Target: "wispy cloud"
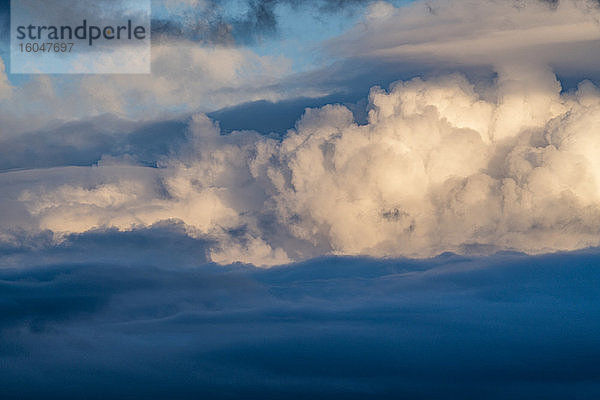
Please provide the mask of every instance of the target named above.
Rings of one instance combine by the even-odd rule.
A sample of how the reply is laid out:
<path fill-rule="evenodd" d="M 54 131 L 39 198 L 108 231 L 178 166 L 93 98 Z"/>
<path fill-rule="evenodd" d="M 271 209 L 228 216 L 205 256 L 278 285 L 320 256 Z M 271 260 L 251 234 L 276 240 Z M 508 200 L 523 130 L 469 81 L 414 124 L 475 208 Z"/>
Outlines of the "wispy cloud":
<path fill-rule="evenodd" d="M 517 1 L 487 1 L 474 2 L 434 0 L 430 1 L 416 1 L 398 8 L 384 2 L 374 4 L 363 23 L 328 44 L 329 52 L 344 57 L 371 58 L 389 61 L 428 64 L 435 63 L 459 69 L 471 65 L 490 65 L 500 68 L 504 66 L 529 64 L 550 65 L 564 72 L 595 71 L 600 63 L 600 57 L 593 49 L 600 36 L 598 3 L 586 0 L 569 0 L 554 2 L 533 0 Z"/>
<path fill-rule="evenodd" d="M 303 92 L 284 92 L 276 86 L 280 79 L 290 73 L 291 63 L 283 57 L 266 55 L 260 56 L 250 50 L 220 47 L 202 47 L 190 42 L 183 41 L 175 43 L 154 46 L 152 52 L 152 75 L 100 75 L 34 76 L 16 86 L 9 85 L 4 69 L 0 63 L 0 118 L 3 122 L 0 132 L 0 138 L 39 129 L 57 121 L 72 121 L 109 113 L 129 119 L 148 120 L 199 110 L 207 111 L 258 99 L 275 100 L 296 95 Z"/>

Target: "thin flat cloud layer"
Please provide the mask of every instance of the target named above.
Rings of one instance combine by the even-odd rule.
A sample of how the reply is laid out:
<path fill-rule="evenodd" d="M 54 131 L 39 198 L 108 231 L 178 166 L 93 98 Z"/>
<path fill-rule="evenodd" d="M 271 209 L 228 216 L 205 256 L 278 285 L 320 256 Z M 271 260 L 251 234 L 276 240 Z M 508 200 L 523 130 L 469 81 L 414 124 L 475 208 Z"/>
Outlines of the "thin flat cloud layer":
<path fill-rule="evenodd" d="M 429 64 L 450 64 L 455 66 L 482 65 L 504 66 L 529 64 L 550 65 L 563 71 L 596 71 L 600 62 L 600 57 L 595 50 L 597 42 L 600 38 L 598 1 L 589 0 L 572 0 L 554 1 L 532 0 L 505 0 L 467 1 L 433 0 L 412 2 L 408 5 L 397 8 L 385 2 L 377 2 L 372 6 L 363 23 L 338 38 L 331 40 L 327 47 L 333 53 L 347 57 L 370 58 Z"/>

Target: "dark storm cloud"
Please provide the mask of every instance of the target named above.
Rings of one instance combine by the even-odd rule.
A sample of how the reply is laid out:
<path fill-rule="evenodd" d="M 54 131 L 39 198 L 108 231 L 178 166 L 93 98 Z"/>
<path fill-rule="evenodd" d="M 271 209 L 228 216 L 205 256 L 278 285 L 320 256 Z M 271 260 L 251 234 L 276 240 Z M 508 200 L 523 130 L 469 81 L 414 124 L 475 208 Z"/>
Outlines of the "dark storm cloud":
<path fill-rule="evenodd" d="M 600 253 L 596 250 L 536 257 L 505 253 L 486 258 L 466 258 L 449 254 L 423 261 L 350 258 L 325 258 L 268 270 L 240 266 L 217 266 L 205 263 L 201 255 L 202 244 L 177 233 L 177 227 L 162 227 L 127 233 L 105 231 L 69 237 L 63 245 L 16 253 L 2 249 L 0 277 L 0 379 L 4 398 L 159 398 L 258 399 L 335 398 L 522 399 L 596 398 L 600 393 L 600 345 L 597 339 L 600 332 Z"/>

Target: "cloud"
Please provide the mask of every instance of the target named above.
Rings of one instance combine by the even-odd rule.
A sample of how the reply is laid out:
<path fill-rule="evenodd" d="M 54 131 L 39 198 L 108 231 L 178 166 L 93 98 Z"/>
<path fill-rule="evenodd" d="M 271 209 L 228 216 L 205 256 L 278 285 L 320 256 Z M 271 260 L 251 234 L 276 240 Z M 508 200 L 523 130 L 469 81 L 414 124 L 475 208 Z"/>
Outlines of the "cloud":
<path fill-rule="evenodd" d="M 473 2 L 435 0 L 431 1 L 419 1 L 397 8 L 383 2 L 374 3 L 364 20 L 350 31 L 330 41 L 326 47 L 331 54 L 340 56 L 393 61 L 403 63 L 440 64 L 460 68 L 476 65 L 492 65 L 496 67 L 527 64 L 548 65 L 566 73 L 578 73 L 596 71 L 600 63 L 598 53 L 593 50 L 596 42 L 600 37 L 598 18 L 600 11 L 596 2 L 584 0 L 569 0 L 554 2 L 532 0 L 518 1 L 489 1 Z"/>
<path fill-rule="evenodd" d="M 0 287 L 4 296 L 0 306 L 0 378 L 5 398 L 74 397 L 185 398 L 229 399 L 234 398 L 390 398 L 405 397 L 479 399 L 483 392 L 490 399 L 537 397 L 552 399 L 598 395 L 598 294 L 597 251 L 534 257 L 512 254 L 470 258 L 448 255 L 423 261 L 326 258 L 264 271 L 240 266 L 218 267 L 191 260 L 199 244 L 172 230 L 156 228 L 144 231 L 90 233 L 72 237 L 68 245 L 24 252 L 15 259 L 15 252 L 0 251 Z"/>
<path fill-rule="evenodd" d="M 372 88 L 366 125 L 357 125 L 348 108 L 336 104 L 309 110 L 282 139 L 245 131 L 222 136 L 217 126 L 202 114 L 192 118 L 185 145 L 160 160 L 155 168 L 132 165 L 135 159 L 99 162 L 97 166 L 2 173 L 6 202 L 3 230 L 51 231 L 60 236 L 101 228 L 117 228 L 125 231 L 166 221 L 183 221 L 190 236 L 211 241 L 210 259 L 223 264 L 238 261 L 264 265 L 280 264 L 325 254 L 427 257 L 447 251 L 466 253 L 507 249 L 535 253 L 598 246 L 600 209 L 600 170 L 596 156 L 595 124 L 600 108 L 598 88 L 584 81 L 576 92 L 561 94 L 560 84 L 549 70 L 508 69 L 500 75 L 496 84 L 480 93 L 464 76 L 456 74 L 425 81 L 420 79 L 396 82 L 390 89 Z"/>
<path fill-rule="evenodd" d="M 585 79 L 573 91 L 562 90 L 555 68 L 587 69 L 586 60 L 593 60 L 586 21 L 563 40 L 547 30 L 546 20 L 571 26 L 583 3 L 526 4 L 517 11 L 502 2 L 464 4 L 416 1 L 404 14 L 386 3 L 376 3 L 364 23 L 338 41 L 347 68 L 332 68 L 323 79 L 305 84 L 321 72 L 291 77 L 285 62 L 224 45 L 203 48 L 188 38 L 175 46 L 156 46 L 154 77 L 79 77 L 73 80 L 42 75 L 15 89 L 0 108 L 0 379 L 4 398 L 168 398 L 172 399 L 417 398 L 501 399 L 510 398 L 595 398 L 600 397 L 598 260 L 600 241 L 600 174 L 599 149 L 600 89 Z M 460 49 L 464 49 L 465 69 L 482 66 L 495 72 L 480 80 L 477 74 L 439 73 L 399 80 L 389 87 L 371 87 L 367 102 L 348 106 L 333 104 L 308 109 L 286 134 L 261 134 L 252 130 L 226 131 L 201 112 L 188 117 L 190 109 L 319 91 L 327 93 L 338 82 L 348 82 L 349 65 L 367 70 L 381 57 L 393 60 L 384 69 L 410 59 L 428 71 L 451 68 Z M 493 48 L 495 36 L 523 39 L 513 47 Z M 365 45 L 364 26 L 371 30 L 381 47 Z M 514 251 L 534 254 L 588 248 L 574 252 L 532 256 Z M 379 77 L 380 70 L 367 74 L 361 86 Z M 210 2 L 185 0 L 187 6 L 203 7 Z M 273 126 L 267 114 L 260 114 L 263 126 Z M 82 121 L 48 123 L 48 117 Z M 275 7 L 275 2 L 254 2 L 255 6 Z M 581 65 L 568 58 L 582 53 Z"/>
<path fill-rule="evenodd" d="M 290 73 L 291 63 L 283 57 L 260 56 L 246 49 L 219 47 L 202 47 L 195 43 L 183 41 L 175 43 L 152 46 L 152 75 L 111 75 L 107 76 L 81 75 L 58 76 L 48 75 L 33 76 L 25 83 L 13 89 L 11 98 L 1 102 L 0 117 L 7 128 L 2 130 L 3 137 L 34 131 L 58 121 L 74 121 L 108 113 L 131 120 L 145 120 L 158 119 L 198 110 L 212 110 L 245 102 L 262 99 L 273 100 L 295 96 L 302 91 L 285 92 L 276 87 L 280 79 Z"/>
<path fill-rule="evenodd" d="M 494 78 L 478 79 L 457 73 L 402 80 L 385 89 L 373 86 L 363 113 L 366 121 L 355 122 L 356 109 L 334 104 L 308 110 L 286 135 L 263 135 L 249 130 L 225 134 L 205 114 L 194 115 L 185 134 L 181 125 L 156 125 L 155 135 L 175 138 L 151 152 L 140 138 L 107 132 L 55 150 L 55 155 L 70 154 L 63 164 L 46 161 L 40 166 L 57 168 L 2 173 L 4 205 L 0 229 L 9 239 L 22 230 L 31 235 L 50 230 L 58 243 L 69 235 L 100 229 L 134 230 L 162 223 L 182 223 L 189 237 L 207 241 L 209 259 L 224 264 L 238 261 L 258 265 L 273 265 L 325 255 L 366 255 L 376 257 L 428 257 L 448 251 L 464 254 L 516 250 L 534 254 L 599 246 L 600 169 L 595 152 L 599 145 L 594 133 L 600 109 L 600 95 L 596 86 L 585 80 L 574 91 L 563 91 L 551 65 L 558 57 L 512 63 L 510 55 L 534 42 L 559 51 L 571 39 L 545 35 L 549 22 L 571 27 L 585 4 L 576 1 L 552 5 L 526 2 L 522 8 L 493 1 L 471 9 L 459 4 L 446 10 L 444 3 L 430 2 L 431 11 L 418 2 L 401 12 L 384 2 L 375 4 L 365 23 L 376 19 L 371 33 L 381 48 L 397 49 L 397 40 L 443 49 L 432 54 L 442 60 L 450 56 L 457 43 L 473 40 L 491 41 L 520 31 L 524 36 L 520 44 L 492 52 L 465 54 L 465 63 L 493 62 Z M 271 58 L 265 59 L 242 49 L 219 47 L 207 49 L 186 41 L 174 48 L 158 46 L 154 53 L 156 74 L 151 82 L 124 77 L 102 82 L 93 77 L 82 78 L 75 87 L 91 96 L 90 105 L 114 108 L 114 112 L 134 105 L 134 99 L 149 99 L 162 111 L 167 105 L 198 106 L 205 100 L 197 93 L 209 93 L 213 102 L 241 101 L 277 87 L 280 65 Z M 55 98 L 57 89 L 48 77 L 37 87 L 39 97 Z M 412 22 L 419 33 L 396 36 L 398 27 Z M 584 39 L 594 35 L 587 21 L 573 33 Z M 445 21 L 456 28 L 442 38 L 435 22 Z M 358 35 L 354 45 L 361 50 L 365 40 L 359 28 L 338 40 Z M 17 140 L 5 140 L 7 149 L 30 148 Z M 178 65 L 198 65 L 199 70 L 172 69 L 174 58 Z M 119 121 L 114 132 L 134 129 Z M 56 128 L 70 141 L 69 126 Z M 501 9 L 506 11 L 504 23 L 495 20 Z M 10 165 L 19 165 L 19 156 L 12 157 Z"/>
<path fill-rule="evenodd" d="M 97 117 L 55 126 L 50 126 L 37 131 L 10 136 L 0 140 L 0 146 L 3 150 L 0 166 L 0 171 L 68 166 L 90 166 L 99 163 L 106 164 L 124 162 L 137 163 L 141 165 L 154 166 L 170 153 L 175 151 L 185 145 L 187 122 L 185 117 L 152 123 L 131 121 L 117 118 L 111 115 L 105 114 Z"/>

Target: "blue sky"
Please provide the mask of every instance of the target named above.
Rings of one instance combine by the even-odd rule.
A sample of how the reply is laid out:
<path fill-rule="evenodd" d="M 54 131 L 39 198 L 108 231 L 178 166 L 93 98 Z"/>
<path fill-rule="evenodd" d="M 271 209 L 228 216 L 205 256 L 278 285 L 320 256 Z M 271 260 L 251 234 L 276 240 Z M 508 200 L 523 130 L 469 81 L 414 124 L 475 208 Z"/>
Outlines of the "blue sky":
<path fill-rule="evenodd" d="M 600 7 L 590 2 L 529 0 L 516 2 L 443 0 L 387 1 L 290 0 L 157 0 L 153 1 L 151 74 L 10 74 L 6 1 L 0 1 L 3 39 L 0 67 L 0 379 L 4 398 L 154 398 L 261 399 L 268 398 L 587 399 L 600 395 L 598 299 L 600 231 L 600 74 Z M 79 4 L 67 9 L 74 20 L 89 10 Z"/>
<path fill-rule="evenodd" d="M 317 8 L 309 6 L 302 7 L 285 5 L 276 6 L 276 12 L 280 28 L 278 36 L 264 38 L 251 47 L 260 54 L 282 54 L 293 61 L 293 69 L 298 72 L 309 70 L 324 62 L 323 55 L 319 53 L 319 43 L 323 41 L 337 36 L 351 28 L 361 20 L 365 11 L 365 5 L 357 6 L 339 13 L 325 13 Z M 389 3 L 399 6 L 410 2 L 406 1 L 397 1 Z"/>

